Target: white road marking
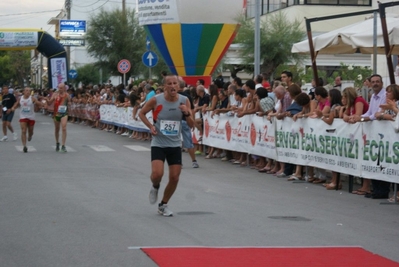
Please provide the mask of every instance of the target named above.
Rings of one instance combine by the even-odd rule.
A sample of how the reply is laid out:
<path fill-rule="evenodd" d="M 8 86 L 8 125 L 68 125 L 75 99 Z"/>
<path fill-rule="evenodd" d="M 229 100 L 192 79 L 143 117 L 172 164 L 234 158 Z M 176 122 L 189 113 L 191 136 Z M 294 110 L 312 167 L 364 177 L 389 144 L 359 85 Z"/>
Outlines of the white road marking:
<path fill-rule="evenodd" d="M 27 146 L 28 150 L 28 152 L 36 152 L 37 150 L 32 146 Z M 17 150 L 17 151 L 22 152 L 23 150 L 23 146 L 15 146 Z"/>
<path fill-rule="evenodd" d="M 109 152 L 116 151 L 106 146 L 102 145 L 89 145 L 86 147 L 89 147 L 94 150 L 98 152 Z"/>
<path fill-rule="evenodd" d="M 135 151 L 151 151 L 150 149 L 142 146 L 136 145 L 123 145 L 127 148 Z"/>

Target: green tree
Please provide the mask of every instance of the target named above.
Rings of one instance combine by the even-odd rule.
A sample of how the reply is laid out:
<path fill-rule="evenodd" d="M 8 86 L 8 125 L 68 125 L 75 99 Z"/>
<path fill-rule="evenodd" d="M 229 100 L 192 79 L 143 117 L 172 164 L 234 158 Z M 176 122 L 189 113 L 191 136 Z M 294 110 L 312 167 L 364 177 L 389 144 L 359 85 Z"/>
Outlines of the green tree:
<path fill-rule="evenodd" d="M 90 55 L 97 59 L 96 66 L 103 69 L 103 76 L 113 75 L 117 76 L 121 75 L 117 69 L 118 62 L 122 59 L 126 59 L 130 61 L 131 65 L 131 70 L 125 75 L 128 77 L 132 76 L 137 77 L 141 75 L 148 77 L 149 71 L 142 63 L 142 56 L 146 49 L 146 33 L 143 27 L 139 25 L 135 10 L 127 9 L 124 14 L 121 10 L 117 9 L 112 11 L 101 10 L 97 15 L 93 15 L 90 19 L 90 27 L 87 32 L 86 38 L 87 44 L 87 50 Z M 159 63 L 151 71 L 155 76 L 159 76 L 160 72 L 167 68 L 163 60 L 160 58 Z"/>
<path fill-rule="evenodd" d="M 30 75 L 30 51 L 0 51 L 0 83 L 3 84 L 10 83 L 12 80 L 12 86 L 20 86 L 20 87 L 24 86 L 24 80 L 28 80 L 28 76 Z"/>
<path fill-rule="evenodd" d="M 260 56 L 261 62 L 260 71 L 265 73 L 269 76 L 272 76 L 277 67 L 282 64 L 295 63 L 300 60 L 302 56 L 298 54 L 292 54 L 291 49 L 293 44 L 300 41 L 304 38 L 305 32 L 301 29 L 299 20 L 290 21 L 284 12 L 280 11 L 267 15 L 265 19 L 262 20 L 260 32 Z M 249 66 L 253 66 L 254 58 L 254 20 L 240 19 L 241 27 L 236 39 L 235 43 L 243 44 L 243 49 L 241 50 L 241 54 L 245 61 L 246 65 L 245 69 L 250 71 L 254 68 Z M 236 66 L 241 68 L 244 66 Z"/>
<path fill-rule="evenodd" d="M 73 79 L 73 83 L 77 83 L 76 84 L 81 82 L 86 85 L 90 84 L 90 83 L 94 84 L 98 84 L 100 81 L 100 69 L 94 64 L 87 64 L 85 65 L 77 68 L 76 70 L 78 74 L 78 76 L 74 81 Z M 103 83 L 107 81 L 108 77 L 107 77 L 103 75 L 103 77 L 101 83 Z"/>
<path fill-rule="evenodd" d="M 90 17 L 90 26 L 87 32 L 86 38 L 87 42 L 87 52 L 99 61 L 95 64 L 102 68 L 105 73 L 109 73 L 113 75 L 119 75 L 117 68 L 117 63 L 122 59 L 128 59 L 131 63 L 131 69 L 127 75 L 138 74 L 138 66 L 141 62 L 142 53 L 145 48 L 145 43 L 146 39 L 143 27 L 139 26 L 134 10 L 127 9 L 125 15 L 121 10 L 117 9 L 109 12 L 102 9 L 97 15 Z"/>

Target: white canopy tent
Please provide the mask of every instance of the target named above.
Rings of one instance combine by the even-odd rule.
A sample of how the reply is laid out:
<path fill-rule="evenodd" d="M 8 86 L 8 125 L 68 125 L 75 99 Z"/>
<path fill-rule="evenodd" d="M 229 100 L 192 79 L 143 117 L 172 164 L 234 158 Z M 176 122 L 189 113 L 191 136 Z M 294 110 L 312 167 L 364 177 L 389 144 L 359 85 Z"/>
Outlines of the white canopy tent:
<path fill-rule="evenodd" d="M 315 57 L 319 54 L 351 54 L 357 52 L 365 54 L 374 54 L 374 33 L 373 35 L 374 22 L 373 17 L 360 22 L 335 30 L 328 32 L 312 38 L 313 42 Z M 386 18 L 391 54 L 399 55 L 399 18 L 391 16 Z M 377 54 L 385 54 L 383 35 L 380 18 L 377 21 Z M 302 53 L 309 54 L 310 52 L 309 40 L 304 40 L 293 45 L 291 52 L 294 53 Z"/>

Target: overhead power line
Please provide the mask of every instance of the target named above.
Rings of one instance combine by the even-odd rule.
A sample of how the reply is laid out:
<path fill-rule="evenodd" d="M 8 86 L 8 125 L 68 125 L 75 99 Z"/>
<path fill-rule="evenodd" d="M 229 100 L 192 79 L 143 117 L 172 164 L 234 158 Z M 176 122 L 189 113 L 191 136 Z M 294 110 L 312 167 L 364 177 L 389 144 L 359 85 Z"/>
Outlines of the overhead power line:
<path fill-rule="evenodd" d="M 8 14 L 0 14 L 0 17 L 13 16 L 27 15 L 34 14 L 46 13 L 51 12 L 59 11 L 62 9 L 58 9 L 56 10 L 50 10 L 44 11 L 30 12 L 24 13 Z"/>

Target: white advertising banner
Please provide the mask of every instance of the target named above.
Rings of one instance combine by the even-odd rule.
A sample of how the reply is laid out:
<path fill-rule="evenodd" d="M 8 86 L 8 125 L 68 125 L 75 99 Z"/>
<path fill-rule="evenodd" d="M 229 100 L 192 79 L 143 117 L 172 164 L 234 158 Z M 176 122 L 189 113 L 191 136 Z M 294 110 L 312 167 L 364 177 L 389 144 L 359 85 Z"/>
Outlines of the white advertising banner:
<path fill-rule="evenodd" d="M 266 117 L 253 116 L 252 119 L 250 134 L 251 146 L 249 146 L 249 153 L 255 155 L 266 157 L 272 159 L 276 159 L 277 155 L 275 139 L 276 123 L 272 121 L 267 120 Z"/>
<path fill-rule="evenodd" d="M 160 24 L 167 23 L 179 23 L 179 18 L 176 0 L 138 0 L 138 16 L 140 25 Z"/>
<path fill-rule="evenodd" d="M 355 176 L 399 183 L 399 134 L 395 133 L 393 121 L 379 121 L 351 124 L 346 123 L 342 120 L 336 119 L 331 126 L 319 119 L 299 119 L 295 122 L 289 118 L 269 121 L 265 118 L 252 115 L 248 115 L 241 118 L 233 117 L 222 114 L 211 117 L 208 113 L 203 116 L 204 123 L 203 144 L 218 148 L 261 156 L 280 161 L 307 166 L 311 166 Z M 101 121 L 139 131 L 150 131 L 138 118 L 132 118 L 133 108 L 117 108 L 112 105 L 101 105 L 100 110 Z M 197 130 L 193 130 L 193 142 L 197 143 L 201 137 Z M 148 113 L 147 118 L 152 122 L 152 114 Z"/>
<path fill-rule="evenodd" d="M 399 183 L 399 134 L 395 133 L 394 128 L 394 122 L 388 121 L 374 121 L 372 122 L 367 122 L 363 123 L 363 132 L 361 141 L 363 148 L 361 157 L 362 177 L 388 181 Z"/>
<path fill-rule="evenodd" d="M 21 32 L 4 31 L 0 31 L 0 48 L 36 48 L 38 44 L 38 32 L 21 31 Z"/>
<path fill-rule="evenodd" d="M 136 118 L 133 118 L 133 107 L 123 108 L 118 108 L 113 105 L 100 105 L 100 120 L 106 123 L 115 125 L 142 132 L 149 132 L 149 130 L 145 124 L 140 120 L 138 116 L 138 111 Z M 146 116 L 151 123 L 153 121 L 152 112 L 148 112 Z"/>
<path fill-rule="evenodd" d="M 351 124 L 346 123 L 341 120 L 334 120 L 334 124 L 330 125 L 319 119 L 299 119 L 295 122 L 289 118 L 282 120 L 276 120 L 277 127 L 276 136 L 276 144 L 278 160 L 283 162 L 287 162 L 307 166 L 312 166 L 324 169 L 332 170 L 351 175 L 360 176 L 361 172 L 360 160 L 361 154 L 361 123 Z"/>
<path fill-rule="evenodd" d="M 51 76 L 53 88 L 57 88 L 58 86 L 58 84 L 63 83 L 67 81 L 67 72 L 66 59 L 64 58 L 52 58 L 50 59 L 51 69 Z"/>

